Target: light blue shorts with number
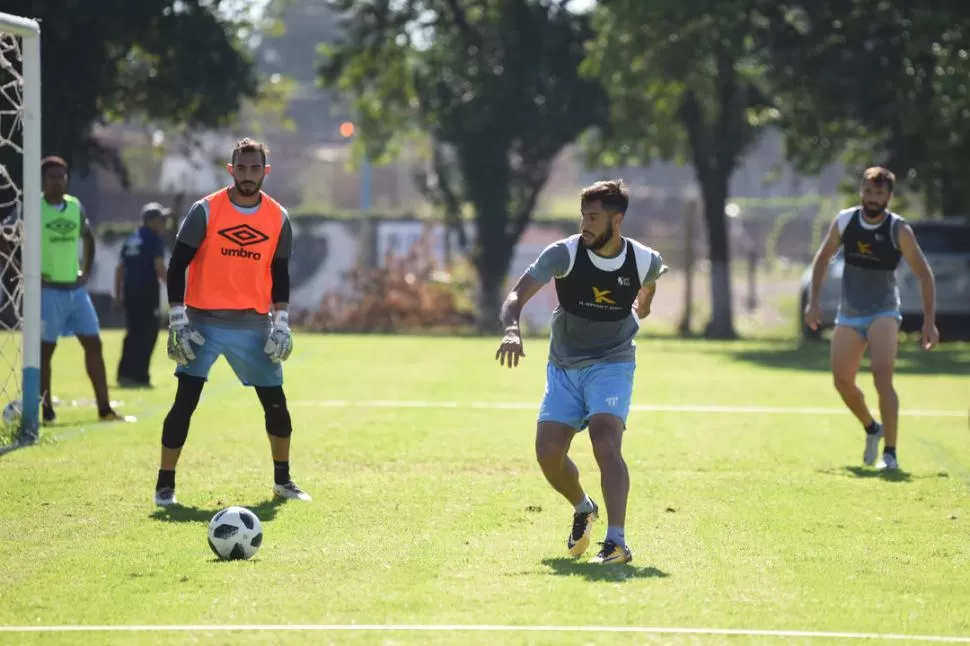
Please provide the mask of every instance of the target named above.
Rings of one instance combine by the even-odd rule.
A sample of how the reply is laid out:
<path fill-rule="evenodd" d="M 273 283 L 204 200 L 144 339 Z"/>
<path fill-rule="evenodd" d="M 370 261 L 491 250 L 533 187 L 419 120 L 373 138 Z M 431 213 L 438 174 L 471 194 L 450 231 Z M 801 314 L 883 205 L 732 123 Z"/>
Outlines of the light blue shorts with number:
<path fill-rule="evenodd" d="M 547 376 L 545 393 L 540 408 L 538 421 L 558 422 L 579 430 L 586 427 L 591 416 L 598 414 L 610 414 L 619 418 L 625 426 L 631 404 L 635 367 L 634 362 L 596 364 L 582 368 L 570 369 L 561 368 L 551 363 L 547 364 Z"/>

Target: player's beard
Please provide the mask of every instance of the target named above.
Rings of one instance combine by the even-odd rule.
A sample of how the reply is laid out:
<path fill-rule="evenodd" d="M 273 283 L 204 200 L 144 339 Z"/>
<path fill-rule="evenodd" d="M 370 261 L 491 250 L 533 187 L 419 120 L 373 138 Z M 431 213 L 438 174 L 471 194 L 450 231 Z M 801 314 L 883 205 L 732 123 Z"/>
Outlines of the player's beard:
<path fill-rule="evenodd" d="M 585 247 L 593 251 L 597 251 L 606 245 L 612 238 L 614 234 L 614 229 L 611 222 L 609 223 L 605 231 L 598 236 L 596 236 L 588 243 L 584 241 Z"/>
<path fill-rule="evenodd" d="M 870 218 L 877 218 L 883 213 L 888 205 L 888 203 L 882 204 L 871 202 L 863 202 L 862 204 L 865 215 Z"/>
<path fill-rule="evenodd" d="M 257 194 L 261 190 L 262 181 L 258 182 L 243 182 L 235 181 L 235 187 L 239 194 L 245 197 L 251 197 Z"/>

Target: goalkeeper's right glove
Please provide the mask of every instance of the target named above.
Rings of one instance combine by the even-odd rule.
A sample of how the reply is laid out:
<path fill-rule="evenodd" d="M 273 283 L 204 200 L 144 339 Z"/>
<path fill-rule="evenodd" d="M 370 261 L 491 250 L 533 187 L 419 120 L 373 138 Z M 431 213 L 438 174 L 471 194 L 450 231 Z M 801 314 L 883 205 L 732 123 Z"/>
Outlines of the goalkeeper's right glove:
<path fill-rule="evenodd" d="M 170 308 L 169 315 L 169 331 L 167 347 L 168 357 L 180 365 L 185 365 L 196 358 L 192 343 L 200 346 L 205 343 L 205 339 L 196 329 L 191 326 L 186 313 L 184 305 L 178 305 Z"/>

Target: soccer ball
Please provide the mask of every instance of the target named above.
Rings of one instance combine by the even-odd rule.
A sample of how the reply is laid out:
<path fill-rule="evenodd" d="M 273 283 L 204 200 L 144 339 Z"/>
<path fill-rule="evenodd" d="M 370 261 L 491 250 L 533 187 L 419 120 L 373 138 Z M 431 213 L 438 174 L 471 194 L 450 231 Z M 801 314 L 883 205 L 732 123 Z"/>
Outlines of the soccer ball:
<path fill-rule="evenodd" d="M 261 544 L 263 536 L 260 520 L 252 511 L 240 506 L 232 506 L 217 512 L 210 522 L 208 530 L 208 543 L 210 548 L 220 559 L 227 560 L 249 559 L 257 552 Z"/>
<path fill-rule="evenodd" d="M 21 400 L 15 400 L 8 403 L 3 410 L 2 416 L 4 424 L 11 426 L 19 423 L 23 412 Z"/>

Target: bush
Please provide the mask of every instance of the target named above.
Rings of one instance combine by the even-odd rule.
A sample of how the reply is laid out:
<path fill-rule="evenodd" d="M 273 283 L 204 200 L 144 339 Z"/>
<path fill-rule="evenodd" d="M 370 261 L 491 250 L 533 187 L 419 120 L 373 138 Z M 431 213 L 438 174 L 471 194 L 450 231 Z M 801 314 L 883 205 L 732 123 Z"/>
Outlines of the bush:
<path fill-rule="evenodd" d="M 425 240 L 419 240 L 405 256 L 386 255 L 382 267 L 375 269 L 359 267 L 345 275 L 345 289 L 341 292 L 331 292 L 324 296 L 318 309 L 299 316 L 296 322 L 307 330 L 319 332 L 341 332 L 386 333 L 444 330 L 452 331 L 474 324 L 474 316 L 459 307 L 459 289 L 455 284 L 450 273 L 438 268 Z"/>

